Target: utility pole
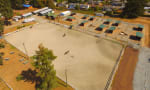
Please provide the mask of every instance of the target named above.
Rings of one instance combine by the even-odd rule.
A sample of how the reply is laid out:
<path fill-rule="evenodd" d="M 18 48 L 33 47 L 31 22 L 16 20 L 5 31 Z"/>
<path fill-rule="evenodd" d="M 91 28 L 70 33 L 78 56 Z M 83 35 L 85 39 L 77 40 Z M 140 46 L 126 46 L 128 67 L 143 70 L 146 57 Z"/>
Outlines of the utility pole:
<path fill-rule="evenodd" d="M 67 77 L 67 69 L 66 67 L 65 71 L 66 83 L 66 88 L 68 86 Z"/>
<path fill-rule="evenodd" d="M 23 42 L 23 46 L 25 50 L 25 52 L 29 60 L 29 58 L 28 53 L 24 43 Z"/>

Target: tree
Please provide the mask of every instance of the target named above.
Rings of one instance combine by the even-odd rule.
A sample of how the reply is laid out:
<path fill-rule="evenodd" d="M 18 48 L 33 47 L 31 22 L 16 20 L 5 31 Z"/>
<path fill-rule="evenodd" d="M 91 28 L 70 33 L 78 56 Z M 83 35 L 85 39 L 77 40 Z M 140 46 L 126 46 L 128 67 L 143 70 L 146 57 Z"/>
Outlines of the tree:
<path fill-rule="evenodd" d="M 124 9 L 123 8 L 123 13 L 122 11 L 121 17 L 128 18 L 138 18 L 136 17 L 140 16 L 144 14 L 144 8 L 146 1 L 144 0 L 127 0 L 127 2 Z"/>
<path fill-rule="evenodd" d="M 80 10 L 80 6 L 78 5 L 76 5 L 75 9 L 78 10 Z"/>
<path fill-rule="evenodd" d="M 3 22 L 4 21 L 0 20 L 0 36 L 2 36 L 4 29 Z"/>
<path fill-rule="evenodd" d="M 0 65 L 3 65 L 3 57 L 4 53 L 0 52 Z"/>
<path fill-rule="evenodd" d="M 25 1 L 21 0 L 11 0 L 11 4 L 13 9 L 22 9 L 23 7 L 23 2 Z"/>
<path fill-rule="evenodd" d="M 31 0 L 30 4 L 34 7 L 39 8 L 40 8 L 45 6 L 43 2 L 41 1 L 43 0 Z"/>
<path fill-rule="evenodd" d="M 52 8 L 53 10 L 55 7 L 53 0 L 47 0 L 47 3 L 48 7 Z"/>
<path fill-rule="evenodd" d="M 40 45 L 39 46 L 39 51 L 36 51 L 36 56 L 35 54 L 34 59 L 36 59 L 36 62 L 35 60 L 34 65 L 38 72 L 37 75 L 38 76 L 42 79 L 41 80 L 40 84 L 38 88 L 40 90 L 52 90 L 52 88 L 55 88 L 57 84 L 56 77 L 56 71 L 54 69 L 54 65 L 52 64 L 52 60 L 53 62 L 56 58 L 51 50 L 48 50 L 48 48 L 44 48 L 42 44 Z"/>
<path fill-rule="evenodd" d="M 12 11 L 10 0 L 0 0 L 0 13 L 3 14 L 1 15 L 5 17 L 5 19 L 10 19 L 13 15 L 13 9 Z"/>
<path fill-rule="evenodd" d="M 94 6 L 94 11 L 98 11 L 99 9 L 99 7 L 97 5 L 95 8 Z"/>

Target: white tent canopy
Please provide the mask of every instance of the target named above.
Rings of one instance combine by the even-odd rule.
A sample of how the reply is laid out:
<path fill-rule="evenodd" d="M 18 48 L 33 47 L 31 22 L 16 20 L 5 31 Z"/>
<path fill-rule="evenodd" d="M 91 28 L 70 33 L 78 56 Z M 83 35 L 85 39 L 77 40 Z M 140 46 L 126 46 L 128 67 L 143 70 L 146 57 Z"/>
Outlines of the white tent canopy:
<path fill-rule="evenodd" d="M 32 15 L 31 11 L 30 13 L 27 13 L 23 15 L 21 16 L 24 17 L 24 18 Z"/>
<path fill-rule="evenodd" d="M 71 11 L 65 11 L 60 14 L 62 16 L 66 16 L 71 15 Z"/>
<path fill-rule="evenodd" d="M 39 14 L 43 15 L 47 13 L 52 11 L 52 9 L 48 9 L 46 10 L 39 13 Z"/>
<path fill-rule="evenodd" d="M 24 19 L 23 23 L 25 23 L 35 21 L 35 18 L 27 18 L 29 19 Z"/>
<path fill-rule="evenodd" d="M 40 12 L 48 9 L 48 7 L 44 7 L 44 8 L 36 10 L 37 11 L 33 11 L 34 14 L 36 14 Z"/>

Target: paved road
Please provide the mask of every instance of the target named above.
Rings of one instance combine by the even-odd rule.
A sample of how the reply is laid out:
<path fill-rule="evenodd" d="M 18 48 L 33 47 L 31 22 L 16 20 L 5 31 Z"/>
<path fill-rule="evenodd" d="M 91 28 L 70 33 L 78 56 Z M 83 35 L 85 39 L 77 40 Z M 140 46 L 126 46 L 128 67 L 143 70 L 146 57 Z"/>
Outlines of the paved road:
<path fill-rule="evenodd" d="M 150 49 L 148 48 L 142 48 L 140 49 L 139 58 L 139 62 L 137 63 L 137 67 L 134 75 L 133 86 L 134 90 L 150 90 Z"/>

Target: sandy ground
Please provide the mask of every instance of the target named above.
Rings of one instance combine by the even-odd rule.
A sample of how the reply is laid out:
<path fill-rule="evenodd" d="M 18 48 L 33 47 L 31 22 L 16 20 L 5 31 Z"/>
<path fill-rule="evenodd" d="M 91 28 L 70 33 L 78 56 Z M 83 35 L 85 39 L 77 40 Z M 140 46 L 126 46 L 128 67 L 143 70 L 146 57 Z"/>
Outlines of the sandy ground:
<path fill-rule="evenodd" d="M 122 58 L 117 71 L 113 81 L 112 84 L 111 88 L 113 88 L 110 90 L 133 90 L 133 83 L 134 73 L 136 66 L 136 64 L 138 60 L 138 55 L 139 51 L 129 47 L 128 46 L 125 50 L 124 54 Z M 143 90 L 145 89 L 141 89 L 139 90 Z"/>
<path fill-rule="evenodd" d="M 103 90 L 107 82 L 107 80 L 118 57 L 121 49 L 121 45 L 116 44 L 109 41 L 103 40 L 99 40 L 94 37 L 78 32 L 69 30 L 67 30 L 65 28 L 48 23 L 42 23 L 40 24 L 34 25 L 32 29 L 29 29 L 12 34 L 11 35 L 6 37 L 7 40 L 18 48 L 24 52 L 26 52 L 25 51 L 22 44 L 25 43 L 25 45 L 27 49 L 28 54 L 31 56 L 35 54 L 35 50 L 37 50 L 39 44 L 41 43 L 46 47 L 53 50 L 55 55 L 59 57 L 54 61 L 56 72 L 57 70 L 57 74 L 61 79 L 65 80 L 65 70 L 67 70 L 67 74 L 68 82 L 71 86 L 75 87 L 78 90 Z M 65 56 L 64 53 L 69 50 L 69 53 Z M 64 38 L 63 36 L 65 32 L 66 36 Z"/>
<path fill-rule="evenodd" d="M 18 81 L 20 82 L 16 81 L 16 77 L 20 74 L 21 74 L 21 72 L 30 68 L 32 68 L 30 63 L 29 63 L 25 65 L 22 63 L 25 61 L 20 62 L 19 60 L 24 58 L 22 57 L 20 57 L 25 55 L 19 51 L 13 47 L 12 48 L 9 44 L 5 44 L 5 47 L 7 48 L 0 49 L 0 52 L 4 52 L 4 59 L 6 58 L 10 58 L 9 59 L 8 61 L 4 60 L 3 64 L 3 66 L 0 66 L 0 77 L 7 83 L 8 83 L 9 86 L 15 90 L 33 90 L 35 89 L 34 84 L 34 83 L 30 82 Z M 14 52 L 14 54 L 10 54 L 10 52 Z M 20 54 L 21 56 L 19 56 Z M 25 60 L 26 62 L 26 59 Z"/>
<path fill-rule="evenodd" d="M 150 30 L 149 32 L 150 28 L 150 18 L 148 17 L 139 17 L 135 19 L 126 19 L 118 18 L 114 18 L 106 16 L 105 18 L 111 18 L 117 20 L 119 20 L 131 23 L 138 23 L 144 25 L 144 27 L 145 27 L 143 32 L 144 36 L 144 38 L 142 40 L 142 46 L 145 47 L 150 47 Z"/>
<path fill-rule="evenodd" d="M 150 84 L 149 86 L 150 82 L 150 49 L 148 48 L 141 48 L 140 51 L 139 58 L 139 62 L 137 63 L 137 67 L 135 71 L 133 84 L 134 88 L 134 90 L 150 90 Z"/>
<path fill-rule="evenodd" d="M 10 90 L 6 84 L 1 80 L 0 81 L 0 90 Z"/>
<path fill-rule="evenodd" d="M 7 44 L 4 40 L 0 40 L 0 44 L 1 42 L 5 42 L 5 48 L 1 49 L 0 48 L 0 52 L 4 52 L 4 59 L 6 58 L 10 58 L 9 59 L 8 61 L 4 60 L 3 61 L 3 65 L 1 66 L 0 67 L 0 90 L 10 90 L 6 85 L 6 84 L 1 81 L 2 78 L 6 83 L 7 83 L 10 88 L 13 88 L 13 90 L 35 90 L 35 82 L 33 82 L 30 80 L 28 80 L 16 81 L 16 77 L 24 71 L 26 71 L 30 68 L 33 68 L 31 64 L 31 62 L 26 64 L 25 66 L 24 64 L 22 63 L 28 59 L 24 58 L 25 57 L 27 57 L 24 54 L 12 46 L 9 45 L 11 44 Z M 73 90 L 73 88 L 69 87 L 71 86 L 65 87 L 66 84 L 63 81 L 59 80 L 58 79 L 59 86 L 52 90 Z M 21 62 L 18 60 L 23 59 L 25 60 Z M 10 54 L 10 52 L 14 52 L 14 54 Z M 24 57 L 22 57 L 23 55 Z"/>

